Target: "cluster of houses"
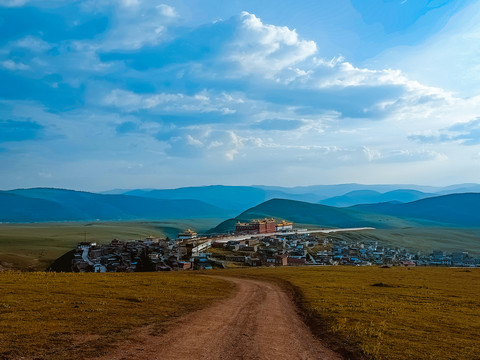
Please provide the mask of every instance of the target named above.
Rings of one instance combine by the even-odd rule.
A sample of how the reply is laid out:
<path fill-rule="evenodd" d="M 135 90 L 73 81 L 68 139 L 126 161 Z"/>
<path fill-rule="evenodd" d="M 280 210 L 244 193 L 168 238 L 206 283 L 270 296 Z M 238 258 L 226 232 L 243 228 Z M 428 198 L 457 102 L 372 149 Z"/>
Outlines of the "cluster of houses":
<path fill-rule="evenodd" d="M 388 246 L 379 246 L 378 242 L 369 241 L 363 242 L 348 243 L 345 241 L 334 241 L 326 239 L 323 241 L 332 243 L 331 250 L 327 250 L 319 251 L 313 256 L 317 264 L 336 265 L 380 265 L 403 266 L 457 266 L 461 267 L 476 266 L 480 266 L 480 258 L 469 256 L 468 252 L 459 252 L 451 254 L 447 254 L 442 251 L 435 251 L 430 254 L 424 254 L 420 252 L 413 252 L 406 249 L 402 249 Z"/>
<path fill-rule="evenodd" d="M 222 251 L 210 250 L 215 258 L 230 262 L 239 263 L 246 266 L 283 266 L 316 265 L 346 265 L 365 266 L 378 265 L 401 266 L 443 266 L 480 267 L 480 257 L 469 256 L 468 252 L 457 252 L 450 254 L 440 251 L 435 251 L 429 255 L 393 247 L 380 245 L 376 241 L 350 242 L 325 237 L 314 234 L 307 234 L 294 233 L 286 235 L 269 235 L 262 237 L 254 237 L 250 239 L 232 240 L 225 242 L 213 242 L 211 247 Z"/>
<path fill-rule="evenodd" d="M 175 239 L 149 237 L 142 240 L 122 241 L 115 239 L 109 243 L 100 245 L 90 242 L 83 242 L 79 243 L 73 257 L 71 270 L 75 272 L 122 272 L 155 271 L 185 270 L 194 269 L 212 269 L 212 263 L 202 251 L 210 247 L 211 240 L 204 238 L 197 238 L 195 232 L 188 230 L 186 232 L 179 234 L 179 238 Z"/>
<path fill-rule="evenodd" d="M 311 265 L 354 265 L 358 266 L 379 265 L 402 266 L 453 266 L 480 267 L 480 258 L 472 257 L 466 252 L 457 252 L 450 254 L 438 250 L 430 254 L 416 253 L 403 249 L 380 245 L 375 241 L 353 242 L 329 238 L 325 235 L 313 232 L 293 230 L 293 223 L 286 221 L 276 222 L 270 218 L 237 224 L 238 233 L 211 237 L 199 237 L 197 233 L 189 229 L 179 234 L 177 239 L 148 237 L 142 240 L 122 241 L 115 239 L 107 244 L 99 245 L 87 242 L 80 243 L 75 251 L 71 270 L 78 272 L 121 272 L 187 270 L 223 268 L 233 264 L 247 266 L 288 266 Z M 272 233 L 265 233 L 266 228 L 270 230 L 275 227 L 276 232 Z"/>

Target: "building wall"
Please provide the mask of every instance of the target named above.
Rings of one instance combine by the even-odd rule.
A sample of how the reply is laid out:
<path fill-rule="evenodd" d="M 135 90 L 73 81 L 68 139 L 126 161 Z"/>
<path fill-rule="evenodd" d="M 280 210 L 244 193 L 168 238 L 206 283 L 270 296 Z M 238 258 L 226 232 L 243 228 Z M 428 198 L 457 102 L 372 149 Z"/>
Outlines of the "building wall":
<path fill-rule="evenodd" d="M 237 224 L 236 227 L 235 231 L 238 232 L 259 233 L 260 227 L 258 223 L 250 223 L 248 224 Z"/>
<path fill-rule="evenodd" d="M 253 220 L 247 224 L 237 224 L 235 231 L 238 232 L 256 233 L 260 234 L 267 233 L 274 233 L 276 230 L 276 224 L 275 220 L 269 219 L 265 219 L 261 220 Z"/>
<path fill-rule="evenodd" d="M 260 223 L 259 233 L 274 233 L 276 229 L 276 225 L 275 221 L 273 221 L 265 220 Z"/>

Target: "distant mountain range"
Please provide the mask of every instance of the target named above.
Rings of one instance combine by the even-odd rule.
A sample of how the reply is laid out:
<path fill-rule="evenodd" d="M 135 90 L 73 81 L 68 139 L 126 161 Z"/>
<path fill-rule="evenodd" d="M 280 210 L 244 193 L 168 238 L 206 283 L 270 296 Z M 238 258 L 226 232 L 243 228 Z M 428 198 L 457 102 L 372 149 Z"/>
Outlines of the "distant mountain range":
<path fill-rule="evenodd" d="M 107 195 L 76 191 L 46 188 L 36 188 L 5 191 L 0 191 L 0 222 L 38 222 L 61 221 L 117 220 L 152 219 L 181 219 L 218 217 L 223 218 L 233 212 L 196 200 L 174 200 L 156 199 L 125 195 Z"/>
<path fill-rule="evenodd" d="M 156 190 L 115 190 L 102 194 L 50 188 L 37 188 L 0 191 L 0 222 L 88 221 L 93 220 L 141 220 L 215 218 L 226 219 L 240 213 L 233 221 L 268 216 L 290 219 L 298 223 L 332 227 L 370 226 L 380 228 L 422 226 L 431 223 L 441 226 L 448 224 L 455 226 L 480 226 L 477 208 L 480 203 L 479 193 L 454 194 L 465 189 L 480 191 L 480 184 L 463 184 L 440 188 L 410 185 L 378 185 L 340 184 L 289 188 L 260 186 L 211 186 Z M 447 192 L 451 195 L 438 195 Z"/>
<path fill-rule="evenodd" d="M 273 189 L 272 190 L 249 186 L 233 186 L 211 185 L 213 186 L 193 187 L 189 187 L 174 189 L 166 189 L 154 190 L 150 189 L 144 190 L 131 190 L 122 192 L 123 195 L 130 195 L 148 198 L 173 200 L 186 199 L 195 199 L 218 207 L 237 211 L 241 211 L 273 198 L 282 198 L 303 201 L 308 201 L 319 200 L 323 197 L 312 193 L 303 193 L 297 194 L 288 192 L 288 187 L 285 191 Z"/>
<path fill-rule="evenodd" d="M 343 195 L 329 198 L 319 201 L 320 204 L 339 207 L 347 207 L 360 204 L 371 204 L 387 202 L 402 202 L 402 203 L 414 201 L 430 197 L 438 196 L 437 194 L 429 193 L 425 193 L 420 191 L 408 189 L 399 189 L 382 193 L 371 190 L 356 190 Z"/>
<path fill-rule="evenodd" d="M 480 184 L 461 184 L 444 187 L 421 186 L 415 185 L 367 185 L 351 183 L 353 184 L 323 185 L 292 187 L 283 187 L 256 185 L 252 186 L 227 186 L 217 185 L 197 187 L 187 187 L 175 189 L 166 189 L 156 190 L 152 189 L 122 190 L 110 190 L 104 194 L 120 194 L 159 199 L 193 199 L 205 202 L 217 207 L 240 212 L 266 201 L 277 198 L 324 204 L 325 205 L 345 207 L 360 204 L 374 203 L 391 201 L 408 202 L 434 196 L 456 193 L 469 192 L 480 192 Z"/>

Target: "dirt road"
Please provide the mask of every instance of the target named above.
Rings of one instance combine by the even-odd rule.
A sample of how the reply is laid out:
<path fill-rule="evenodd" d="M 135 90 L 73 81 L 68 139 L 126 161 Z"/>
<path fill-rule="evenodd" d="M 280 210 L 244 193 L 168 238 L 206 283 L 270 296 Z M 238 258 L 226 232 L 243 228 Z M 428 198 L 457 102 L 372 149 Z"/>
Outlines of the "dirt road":
<path fill-rule="evenodd" d="M 323 346 L 312 334 L 297 314 L 295 306 L 284 291 L 274 284 L 255 280 L 231 278 L 222 278 L 236 283 L 236 290 L 232 296 L 207 308 L 185 316 L 166 333 L 159 336 L 152 336 L 147 329 L 140 332 L 131 342 L 123 343 L 112 353 L 106 355 L 102 360 L 145 359 L 153 360 L 205 359 L 209 360 L 226 359 L 260 359 L 290 360 L 297 359 L 340 359 L 341 357 Z"/>

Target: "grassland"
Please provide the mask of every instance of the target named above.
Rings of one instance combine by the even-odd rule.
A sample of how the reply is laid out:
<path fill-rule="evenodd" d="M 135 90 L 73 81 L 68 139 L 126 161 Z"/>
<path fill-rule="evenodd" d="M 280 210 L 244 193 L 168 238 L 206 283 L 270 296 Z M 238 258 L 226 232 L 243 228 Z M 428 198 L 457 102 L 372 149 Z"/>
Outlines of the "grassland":
<path fill-rule="evenodd" d="M 299 267 L 295 268 L 235 269 L 220 272 L 224 275 L 244 276 L 280 281 L 286 281 L 294 286 L 301 295 L 302 306 L 310 316 L 320 319 L 322 331 L 342 339 L 369 358 L 378 359 L 450 359 L 467 360 L 480 359 L 480 269 L 426 268 L 328 267 Z"/>
<path fill-rule="evenodd" d="M 125 240 L 137 239 L 151 235 L 162 237 L 176 237 L 179 231 L 183 231 L 188 227 L 201 231 L 205 230 L 217 223 L 219 219 L 198 219 L 194 220 L 175 220 L 154 222 L 150 221 L 140 222 L 81 222 L 10 224 L 0 224 L 0 269 L 12 269 L 41 271 L 46 269 L 54 260 L 75 247 L 78 242 L 86 240 L 101 243 L 109 242 L 114 238 Z"/>
<path fill-rule="evenodd" d="M 328 234 L 328 237 L 352 241 L 363 241 L 367 240 L 378 241 L 379 243 L 396 247 L 403 247 L 415 251 L 421 251 L 425 253 L 430 253 L 434 250 L 440 250 L 448 252 L 466 251 L 475 256 L 480 256 L 480 228 L 460 228 L 426 227 L 416 227 L 414 228 L 401 228 L 383 229 L 367 230 L 359 232 L 334 233 Z"/>
<path fill-rule="evenodd" d="M 278 282 L 296 292 L 298 302 L 315 325 L 321 324 L 315 331 L 336 338 L 371 359 L 437 359 L 480 360 L 480 269 L 432 268 L 326 267 L 285 267 L 281 268 L 246 268 L 210 271 L 205 274 L 248 277 Z M 80 359 L 106 351 L 110 345 L 131 335 L 136 329 L 146 326 L 154 333 L 161 333 L 178 317 L 227 295 L 232 288 L 230 284 L 216 278 L 200 276 L 190 272 L 179 273 L 73 274 L 2 272 L 0 279 L 0 358 L 13 359 L 24 357 L 40 359 Z"/>
<path fill-rule="evenodd" d="M 147 326 L 154 333 L 163 332 L 172 320 L 186 313 L 203 307 L 215 300 L 227 296 L 232 287 L 230 283 L 217 279 L 185 273 L 74 274 L 3 272 L 0 276 L 0 359 L 18 359 L 23 357 L 39 359 L 82 359 L 106 351 L 113 343 L 129 336 L 137 328 Z"/>

